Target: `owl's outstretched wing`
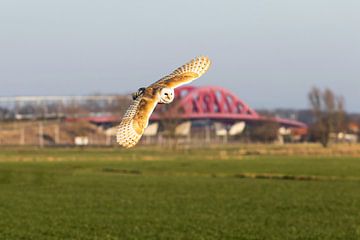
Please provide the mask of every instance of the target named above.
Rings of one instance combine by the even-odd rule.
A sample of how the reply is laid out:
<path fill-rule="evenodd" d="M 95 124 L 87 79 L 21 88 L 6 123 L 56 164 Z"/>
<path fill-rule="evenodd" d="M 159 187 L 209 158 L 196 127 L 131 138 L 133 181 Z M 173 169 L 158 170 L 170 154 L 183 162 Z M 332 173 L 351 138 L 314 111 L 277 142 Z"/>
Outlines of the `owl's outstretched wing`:
<path fill-rule="evenodd" d="M 126 112 L 117 130 L 116 139 L 119 144 L 126 148 L 134 147 L 138 142 L 143 134 L 146 127 L 147 127 L 149 119 L 157 104 L 159 100 L 154 97 L 143 96 L 139 96 L 130 106 Z"/>
<path fill-rule="evenodd" d="M 143 134 L 145 129 L 148 125 L 149 119 L 159 100 L 157 93 L 155 95 L 156 89 L 161 89 L 161 87 L 175 88 L 187 83 L 189 83 L 203 75 L 207 71 L 210 66 L 211 62 L 207 57 L 202 56 L 194 59 L 180 67 L 167 76 L 156 82 L 146 89 L 144 94 L 135 99 L 125 114 L 117 130 L 117 142 L 124 147 L 129 148 L 135 146 Z"/>
<path fill-rule="evenodd" d="M 194 59 L 173 71 L 172 73 L 164 77 L 153 84 L 154 85 L 162 85 L 171 88 L 175 88 L 181 86 L 181 85 L 189 83 L 203 75 L 209 68 L 211 64 L 211 62 L 209 58 L 204 56 L 201 56 Z"/>

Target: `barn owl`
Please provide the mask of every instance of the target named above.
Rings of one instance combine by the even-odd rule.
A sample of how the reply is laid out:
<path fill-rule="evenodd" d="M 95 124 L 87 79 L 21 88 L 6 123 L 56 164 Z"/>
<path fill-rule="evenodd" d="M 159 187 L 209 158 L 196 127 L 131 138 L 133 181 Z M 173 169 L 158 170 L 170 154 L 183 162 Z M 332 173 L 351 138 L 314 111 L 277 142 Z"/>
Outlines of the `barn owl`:
<path fill-rule="evenodd" d="M 157 81 L 146 88 L 140 88 L 137 92 L 133 94 L 133 101 L 123 117 L 118 127 L 116 137 L 118 143 L 125 148 L 129 148 L 135 146 L 143 134 L 145 129 L 148 125 L 149 119 L 157 104 L 169 104 L 174 100 L 175 96 L 174 89 L 184 84 L 189 83 L 203 75 L 209 68 L 211 63 L 210 59 L 204 56 L 200 56 L 192 60 L 175 70 L 170 74 Z"/>

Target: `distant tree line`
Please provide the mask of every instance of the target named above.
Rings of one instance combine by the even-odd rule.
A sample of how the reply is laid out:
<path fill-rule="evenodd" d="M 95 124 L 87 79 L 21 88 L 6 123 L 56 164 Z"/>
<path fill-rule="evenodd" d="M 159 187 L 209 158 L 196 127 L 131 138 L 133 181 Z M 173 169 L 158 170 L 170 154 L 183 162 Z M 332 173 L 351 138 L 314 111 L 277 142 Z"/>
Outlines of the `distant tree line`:
<path fill-rule="evenodd" d="M 338 134 L 336 133 L 343 132 L 346 128 L 346 115 L 344 105 L 344 97 L 337 95 L 331 90 L 327 88 L 321 91 L 318 87 L 313 87 L 309 93 L 308 96 L 313 115 L 314 122 L 310 125 L 310 138 L 313 140 L 318 141 L 325 147 L 327 147 L 329 143 L 331 133 Z"/>

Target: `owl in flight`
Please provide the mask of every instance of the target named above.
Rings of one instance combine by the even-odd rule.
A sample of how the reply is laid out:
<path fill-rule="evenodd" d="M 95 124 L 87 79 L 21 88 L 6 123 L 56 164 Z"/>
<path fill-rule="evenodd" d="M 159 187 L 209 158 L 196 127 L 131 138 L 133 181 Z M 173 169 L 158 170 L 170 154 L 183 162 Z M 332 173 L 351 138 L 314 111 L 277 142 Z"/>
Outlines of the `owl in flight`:
<path fill-rule="evenodd" d="M 174 99 L 174 89 L 184 84 L 189 83 L 203 75 L 209 68 L 211 64 L 210 59 L 204 56 L 200 56 L 178 68 L 170 74 L 157 81 L 146 88 L 140 88 L 137 92 L 133 94 L 133 102 L 126 112 L 118 128 L 116 136 L 117 142 L 125 148 L 129 148 L 135 146 L 143 134 L 145 129 L 148 125 L 149 119 L 157 104 L 170 104 Z"/>

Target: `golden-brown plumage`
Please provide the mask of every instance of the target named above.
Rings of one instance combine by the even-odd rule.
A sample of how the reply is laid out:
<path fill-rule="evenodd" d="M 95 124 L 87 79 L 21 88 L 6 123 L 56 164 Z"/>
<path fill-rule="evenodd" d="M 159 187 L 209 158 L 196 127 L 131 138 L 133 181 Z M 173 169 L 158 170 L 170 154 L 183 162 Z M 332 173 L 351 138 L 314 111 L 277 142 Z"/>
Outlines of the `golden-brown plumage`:
<path fill-rule="evenodd" d="M 148 124 L 149 119 L 157 104 L 160 102 L 170 103 L 174 97 L 171 98 L 172 91 L 162 91 L 165 89 L 173 89 L 187 83 L 189 83 L 203 75 L 208 69 L 211 63 L 207 57 L 198 57 L 178 68 L 170 74 L 164 77 L 148 87 L 139 95 L 135 95 L 137 97 L 127 110 L 118 128 L 117 135 L 117 142 L 124 147 L 129 148 L 134 146 L 140 139 L 144 131 Z"/>
<path fill-rule="evenodd" d="M 156 82 L 152 85 L 150 86 L 156 85 L 160 85 L 172 88 L 175 88 L 185 84 L 189 83 L 198 78 L 202 75 L 207 71 L 211 64 L 211 63 L 210 59 L 204 56 L 200 57 L 198 57 L 194 59 L 173 71 L 172 73 L 164 77 Z"/>

